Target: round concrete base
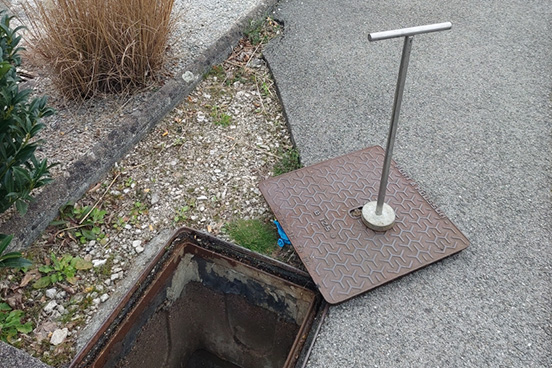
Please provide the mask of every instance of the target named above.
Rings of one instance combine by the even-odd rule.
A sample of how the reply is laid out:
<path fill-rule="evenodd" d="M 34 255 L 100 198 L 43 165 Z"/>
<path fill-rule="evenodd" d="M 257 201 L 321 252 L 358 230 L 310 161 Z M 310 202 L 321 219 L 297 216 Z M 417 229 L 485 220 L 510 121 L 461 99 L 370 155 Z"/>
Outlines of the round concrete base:
<path fill-rule="evenodd" d="M 388 230 L 392 228 L 395 220 L 395 212 L 390 206 L 385 203 L 383 204 L 382 213 L 381 215 L 376 215 L 376 210 L 377 202 L 373 201 L 374 202 L 370 202 L 363 206 L 362 211 L 362 220 L 365 225 L 369 228 L 375 231 L 384 231 Z"/>

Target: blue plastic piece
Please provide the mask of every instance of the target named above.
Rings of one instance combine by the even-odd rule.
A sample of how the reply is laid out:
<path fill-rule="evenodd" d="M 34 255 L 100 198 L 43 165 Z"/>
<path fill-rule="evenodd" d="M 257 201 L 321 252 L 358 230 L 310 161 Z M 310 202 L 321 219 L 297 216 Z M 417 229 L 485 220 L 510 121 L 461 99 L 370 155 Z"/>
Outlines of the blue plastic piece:
<path fill-rule="evenodd" d="M 282 247 L 287 244 L 291 244 L 290 240 L 289 239 L 281 226 L 277 220 L 275 220 L 273 221 L 277 228 L 278 233 L 280 237 L 277 242 L 278 246 Z"/>

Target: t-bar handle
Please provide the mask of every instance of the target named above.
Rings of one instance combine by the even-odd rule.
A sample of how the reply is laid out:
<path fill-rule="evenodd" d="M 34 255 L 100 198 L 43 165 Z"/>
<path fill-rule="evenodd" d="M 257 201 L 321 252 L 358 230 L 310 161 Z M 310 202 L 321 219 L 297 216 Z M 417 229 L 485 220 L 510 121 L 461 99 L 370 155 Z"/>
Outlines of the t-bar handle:
<path fill-rule="evenodd" d="M 450 30 L 452 26 L 452 22 L 445 22 L 441 23 L 399 29 L 394 30 L 371 33 L 368 36 L 369 41 L 377 41 L 384 40 L 392 38 L 412 36 L 419 34 L 429 33 L 434 32 L 446 30 Z"/>
<path fill-rule="evenodd" d="M 371 33 L 368 36 L 369 41 L 377 41 L 400 37 L 404 37 L 404 42 L 394 100 L 391 120 L 381 178 L 377 200 L 365 204 L 362 209 L 362 222 L 369 228 L 375 231 L 385 231 L 391 229 L 395 221 L 395 212 L 389 205 L 384 202 L 394 144 L 405 82 L 408 66 L 413 37 L 415 35 L 440 31 L 452 29 L 452 24 L 449 22 L 435 24 Z"/>

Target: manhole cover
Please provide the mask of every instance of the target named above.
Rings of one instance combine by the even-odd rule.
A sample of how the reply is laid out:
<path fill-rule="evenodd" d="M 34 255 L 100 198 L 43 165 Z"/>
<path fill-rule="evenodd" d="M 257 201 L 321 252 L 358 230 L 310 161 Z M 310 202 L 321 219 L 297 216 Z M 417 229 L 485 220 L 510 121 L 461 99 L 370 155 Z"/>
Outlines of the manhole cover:
<path fill-rule="evenodd" d="M 339 303 L 462 250 L 469 245 L 468 240 L 445 215 L 430 204 L 414 182 L 400 171 L 395 162 L 392 162 L 387 190 L 386 201 L 396 212 L 396 222 L 393 228 L 385 232 L 375 232 L 367 228 L 361 221 L 361 207 L 368 202 L 376 200 L 385 151 L 380 147 L 372 147 L 260 182 L 260 189 L 322 294 L 329 303 Z"/>

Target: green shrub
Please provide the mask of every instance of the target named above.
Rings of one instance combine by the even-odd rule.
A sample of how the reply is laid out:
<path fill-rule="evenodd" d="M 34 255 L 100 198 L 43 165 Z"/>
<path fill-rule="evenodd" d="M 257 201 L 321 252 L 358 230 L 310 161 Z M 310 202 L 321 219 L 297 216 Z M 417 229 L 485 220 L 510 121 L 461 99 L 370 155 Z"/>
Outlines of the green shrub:
<path fill-rule="evenodd" d="M 4 212 L 14 204 L 19 212 L 23 214 L 27 211 L 28 202 L 32 199 L 31 192 L 51 181 L 47 159 L 39 160 L 34 154 L 41 141 L 34 138 L 43 127 L 39 119 L 54 114 L 53 110 L 46 106 L 46 97 L 36 98 L 29 102 L 30 90 L 19 90 L 18 81 L 20 80 L 15 69 L 20 63 L 18 52 L 21 48 L 17 48 L 21 37 L 15 34 L 22 28 L 10 29 L 11 17 L 0 11 L 1 16 L 0 25 L 0 45 L 2 53 L 2 60 L 0 60 L 0 213 Z"/>
<path fill-rule="evenodd" d="M 21 64 L 18 45 L 21 39 L 17 32 L 23 27 L 10 28 L 10 22 L 13 17 L 8 16 L 5 11 L 0 11 L 0 114 L 0 215 L 14 205 L 19 213 L 23 214 L 27 212 L 28 204 L 32 199 L 31 192 L 35 189 L 43 186 L 51 181 L 49 170 L 51 168 L 46 159 L 39 160 L 34 154 L 41 141 L 34 138 L 43 127 L 40 122 L 40 118 L 52 115 L 54 111 L 46 105 L 46 97 L 36 98 L 29 102 L 30 90 L 20 90 L 18 83 L 20 79 L 15 68 Z M 22 258 L 20 253 L 14 252 L 3 254 L 13 237 L 0 233 L 0 267 L 23 267 L 29 265 L 29 261 Z"/>

